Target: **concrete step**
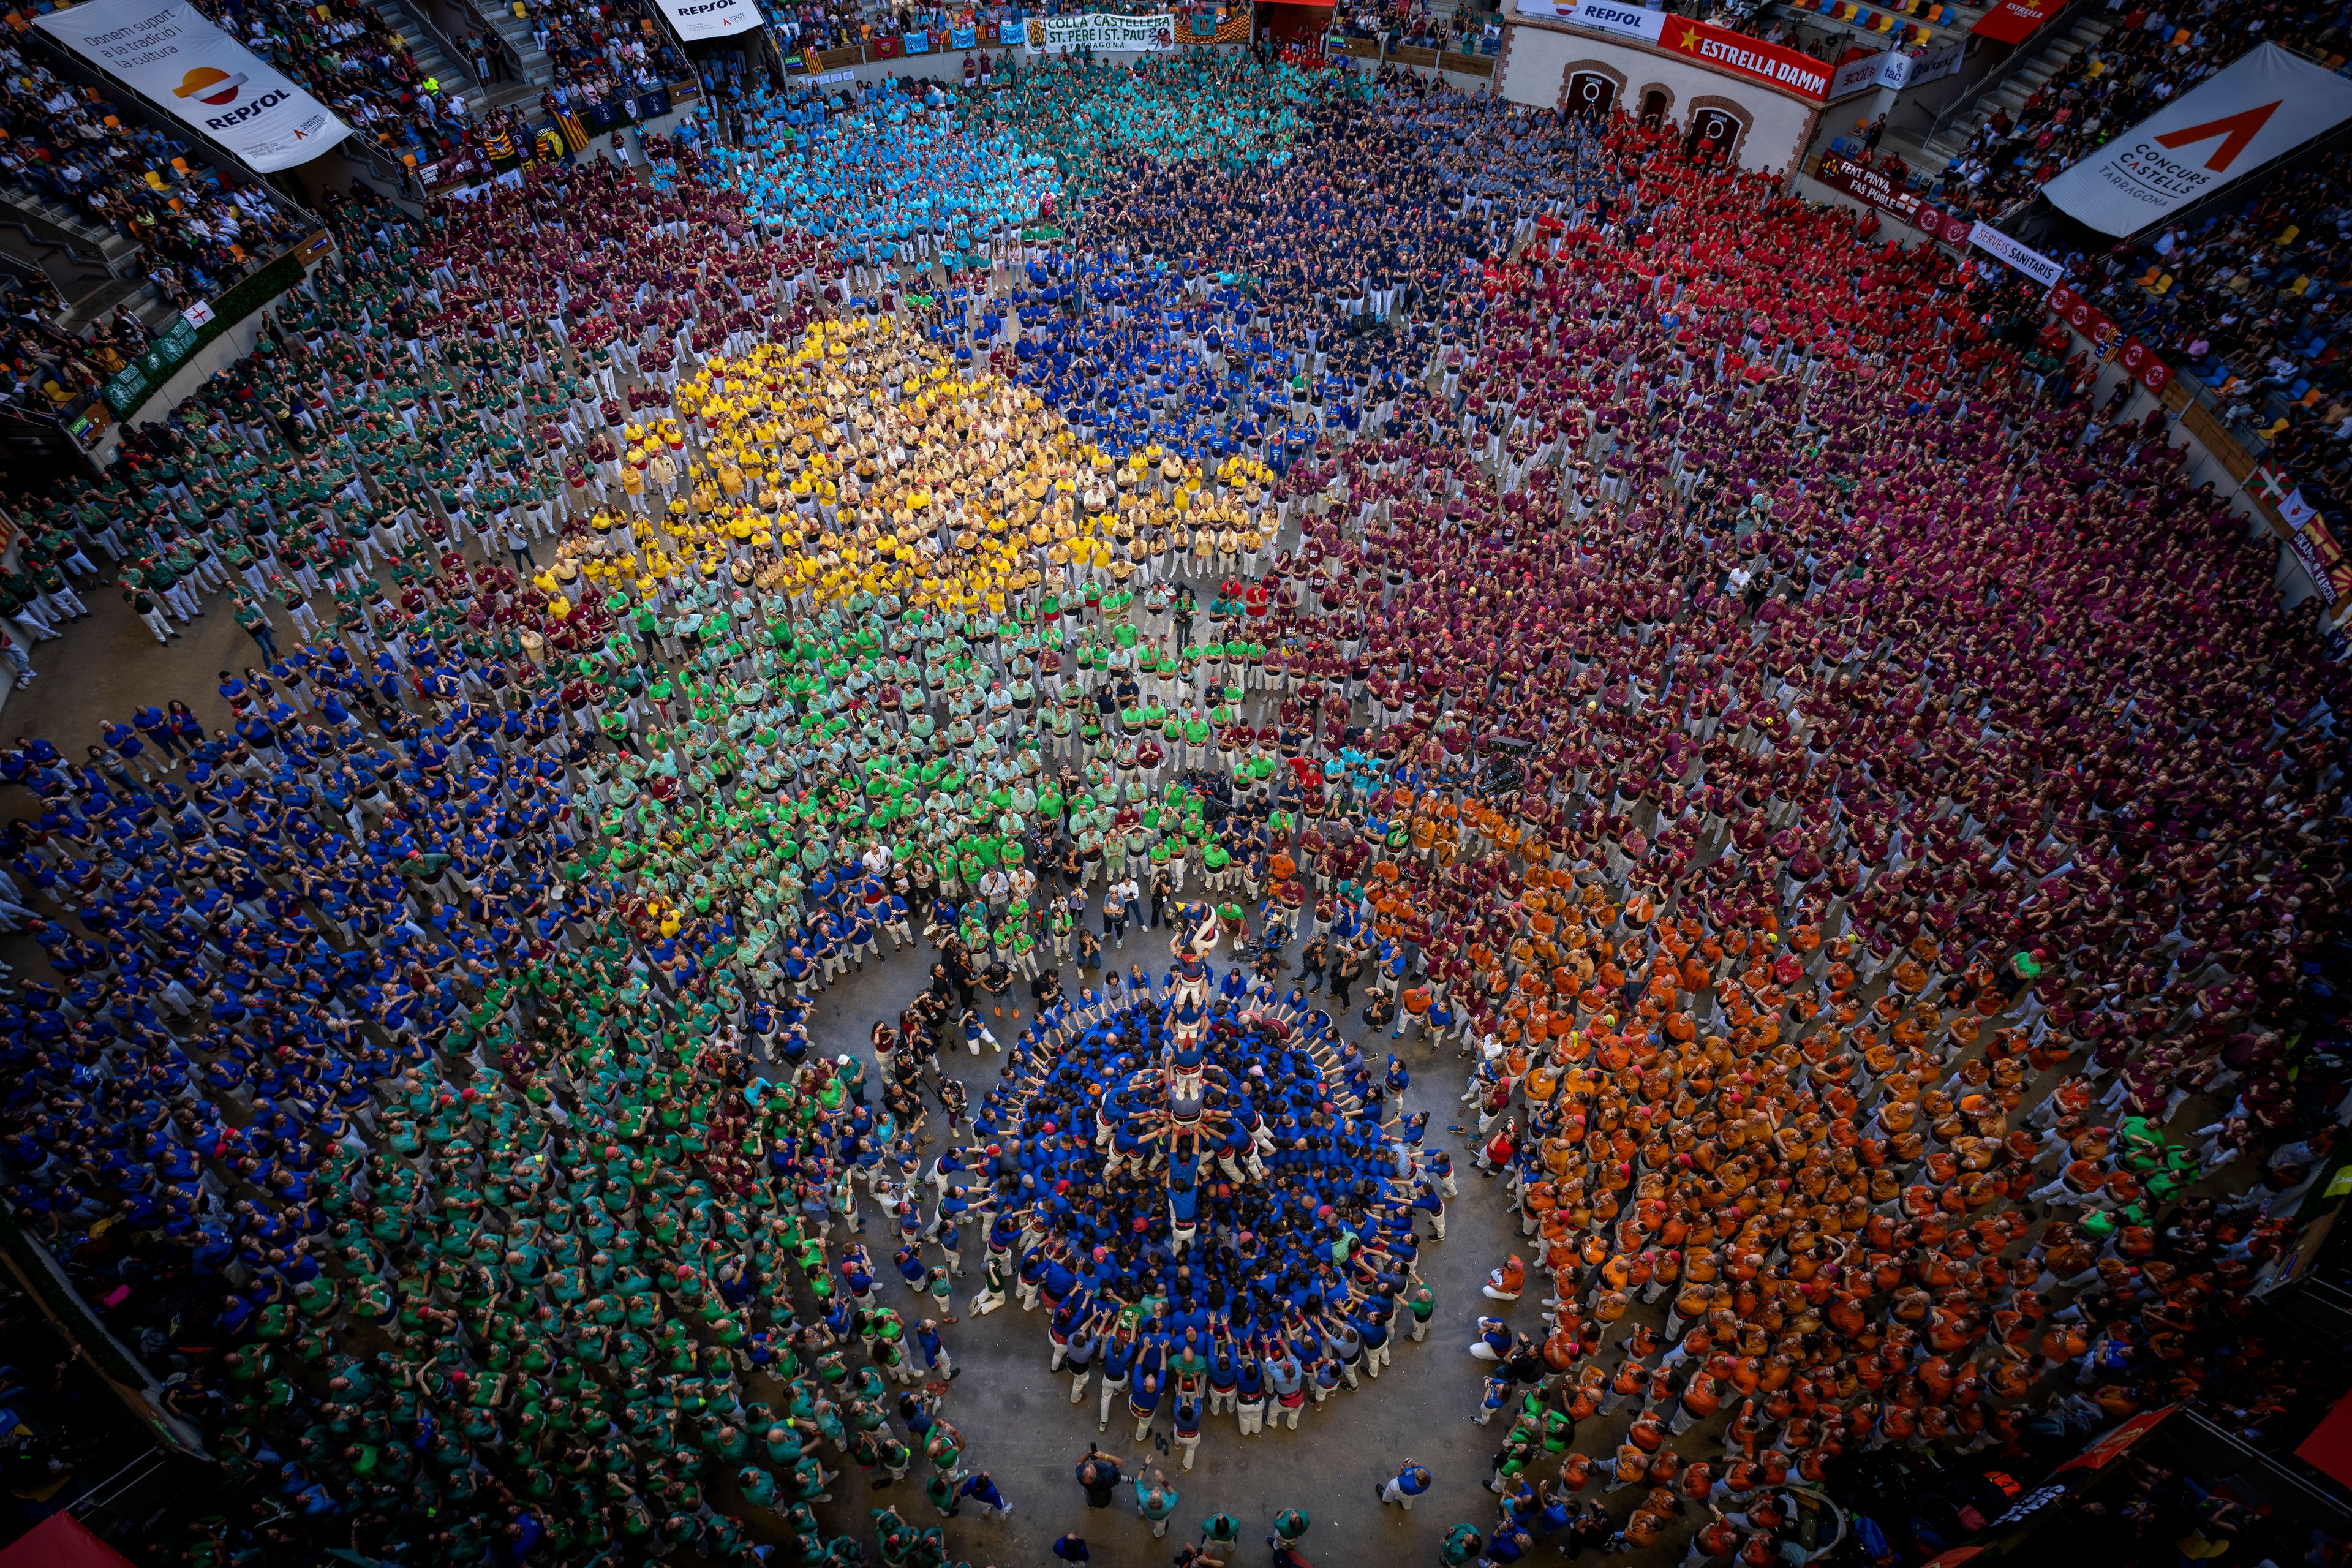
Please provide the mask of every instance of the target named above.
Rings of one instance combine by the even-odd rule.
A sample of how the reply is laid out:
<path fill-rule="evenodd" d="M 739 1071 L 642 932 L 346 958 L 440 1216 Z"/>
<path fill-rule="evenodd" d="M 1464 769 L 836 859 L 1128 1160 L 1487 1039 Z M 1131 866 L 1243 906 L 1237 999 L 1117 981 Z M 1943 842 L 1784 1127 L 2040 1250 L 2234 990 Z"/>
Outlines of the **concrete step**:
<path fill-rule="evenodd" d="M 545 89 L 545 85 L 526 80 L 511 80 L 494 84 L 485 93 L 488 104 L 495 109 L 515 105 L 536 107 Z"/>
<path fill-rule="evenodd" d="M 111 228 L 92 222 L 86 215 L 60 203 L 39 197 L 21 188 L 12 186 L 0 190 L 0 215 L 32 223 L 36 227 L 56 232 L 58 237 L 102 252 L 108 239 L 127 246 Z"/>
<path fill-rule="evenodd" d="M 440 83 L 443 93 L 457 91 L 475 96 L 478 90 L 468 66 L 451 58 L 417 17 L 397 0 L 374 0 L 375 7 L 392 29 L 402 36 L 412 57 L 427 76 Z"/>
<path fill-rule="evenodd" d="M 543 87 L 553 80 L 551 60 L 539 46 L 530 23 L 513 15 L 510 7 L 497 6 L 494 0 L 485 0 L 476 10 L 512 47 L 520 62 L 524 79 L 529 84 Z"/>
<path fill-rule="evenodd" d="M 61 204 L 42 200 L 17 187 L 0 188 L 0 221 L 22 225 L 35 243 L 64 246 L 79 255 L 94 255 L 102 269 L 119 275 L 131 270 L 142 270 L 140 247 L 109 226 L 100 225 Z"/>
<path fill-rule="evenodd" d="M 160 331 L 181 312 L 150 282 L 143 294 L 137 297 L 133 308 L 135 313 L 153 331 Z"/>
<path fill-rule="evenodd" d="M 134 314 L 141 314 L 141 303 L 154 294 L 154 287 L 145 277 L 134 277 L 111 279 L 67 304 L 55 319 L 59 330 L 71 335 L 89 323 L 105 317 L 127 301 L 131 301 Z"/>

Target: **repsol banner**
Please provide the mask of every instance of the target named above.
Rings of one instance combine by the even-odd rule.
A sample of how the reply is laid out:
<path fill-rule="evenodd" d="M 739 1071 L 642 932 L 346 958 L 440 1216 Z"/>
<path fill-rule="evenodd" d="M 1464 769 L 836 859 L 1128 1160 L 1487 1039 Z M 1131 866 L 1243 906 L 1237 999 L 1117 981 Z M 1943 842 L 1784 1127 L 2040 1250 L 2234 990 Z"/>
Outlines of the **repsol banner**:
<path fill-rule="evenodd" d="M 757 29 L 763 22 L 755 0 L 656 0 L 681 40 L 688 41 L 735 36 Z"/>
<path fill-rule="evenodd" d="M 1028 18 L 1024 27 L 1026 47 L 1033 54 L 1055 54 L 1088 50 L 1094 52 L 1159 52 L 1173 50 L 1179 45 L 1173 15 L 1132 16 L 1090 13 L 1076 15 Z"/>
<path fill-rule="evenodd" d="M 309 163 L 351 134 L 351 129 L 300 87 L 253 54 L 182 0 L 93 0 L 36 18 L 37 27 L 148 100 L 176 115 L 257 173 L 274 172 Z"/>

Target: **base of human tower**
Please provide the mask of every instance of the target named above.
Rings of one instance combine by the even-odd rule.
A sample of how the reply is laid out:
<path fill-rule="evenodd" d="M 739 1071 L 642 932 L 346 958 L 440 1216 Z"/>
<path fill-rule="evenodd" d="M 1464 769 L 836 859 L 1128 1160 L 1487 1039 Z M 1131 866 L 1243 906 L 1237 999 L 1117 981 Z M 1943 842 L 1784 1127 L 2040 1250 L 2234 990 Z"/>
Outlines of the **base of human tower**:
<path fill-rule="evenodd" d="M 1114 1002 L 1088 990 L 1039 1020 L 1031 1070 L 1012 1072 L 975 1124 L 1018 1184 L 997 1197 L 1018 1231 L 1017 1256 L 992 1258 L 991 1275 L 1025 1308 L 1046 1314 L 1054 1370 L 1071 1372 L 1076 1404 L 1099 1368 L 1106 1425 L 1122 1375 L 1125 1414 L 1171 1413 L 1180 1442 L 1198 1434 L 1203 1417 L 1233 1413 L 1245 1434 L 1270 1421 L 1296 1426 L 1304 1407 L 1378 1377 L 1420 1294 L 1413 1201 L 1443 1180 L 1385 1121 L 1372 1070 L 1327 1013 L 1202 955 L 1215 928 L 1212 919 L 1149 991 Z"/>

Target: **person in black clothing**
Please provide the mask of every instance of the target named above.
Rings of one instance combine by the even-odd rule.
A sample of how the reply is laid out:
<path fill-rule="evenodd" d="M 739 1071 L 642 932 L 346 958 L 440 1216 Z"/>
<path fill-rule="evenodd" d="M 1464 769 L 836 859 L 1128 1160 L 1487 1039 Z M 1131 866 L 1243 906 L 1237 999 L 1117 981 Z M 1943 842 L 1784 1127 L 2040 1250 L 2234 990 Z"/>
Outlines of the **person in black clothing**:
<path fill-rule="evenodd" d="M 979 979 L 980 986 L 991 999 L 991 1017 L 1003 1018 L 1004 1010 L 1003 999 L 1010 991 L 1012 981 L 1011 970 L 1004 960 L 992 954 Z"/>
<path fill-rule="evenodd" d="M 956 989 L 958 1002 L 964 1007 L 973 1006 L 975 996 L 975 971 L 971 954 L 959 937 L 950 936 L 945 944 L 943 953 L 948 977 Z"/>
<path fill-rule="evenodd" d="M 1031 981 L 1030 989 L 1033 999 L 1033 1012 L 1040 1016 L 1052 1007 L 1061 997 L 1062 988 L 1057 968 L 1047 968 Z"/>
<path fill-rule="evenodd" d="M 1196 606 L 1196 601 L 1189 586 L 1180 584 L 1176 588 L 1171 605 L 1176 633 L 1176 645 L 1180 649 L 1191 643 Z"/>
<path fill-rule="evenodd" d="M 1342 951 L 1330 966 L 1329 976 L 1334 999 L 1342 1010 L 1349 1006 L 1352 985 L 1363 971 L 1363 959 L 1357 947 L 1352 943 Z"/>
<path fill-rule="evenodd" d="M 1318 932 L 1305 944 L 1300 956 L 1303 970 L 1302 989 L 1311 994 L 1322 990 L 1325 984 L 1325 972 L 1330 962 L 1330 947 L 1327 939 Z"/>
<path fill-rule="evenodd" d="M 1616 1534 L 1615 1527 L 1606 1510 L 1597 1502 L 1589 1502 L 1570 1529 L 1563 1551 L 1571 1561 L 1580 1557 L 1586 1550 L 1597 1547 L 1604 1549 Z"/>
<path fill-rule="evenodd" d="M 1119 1457 L 1105 1454 L 1090 1444 L 1088 1453 L 1076 1468 L 1076 1476 L 1085 1492 L 1089 1508 L 1100 1509 L 1110 1506 L 1117 1488 L 1123 1477 Z"/>

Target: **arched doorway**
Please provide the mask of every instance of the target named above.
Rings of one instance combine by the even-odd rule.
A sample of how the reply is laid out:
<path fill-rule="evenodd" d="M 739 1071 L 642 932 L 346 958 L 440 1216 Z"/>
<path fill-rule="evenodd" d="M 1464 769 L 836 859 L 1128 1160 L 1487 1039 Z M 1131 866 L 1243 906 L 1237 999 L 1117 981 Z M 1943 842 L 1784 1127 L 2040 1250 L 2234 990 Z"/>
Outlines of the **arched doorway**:
<path fill-rule="evenodd" d="M 1654 128 L 1663 123 L 1669 105 L 1668 94 L 1663 89 L 1654 89 L 1645 93 L 1643 100 L 1640 120 L 1643 124 Z"/>
<path fill-rule="evenodd" d="M 1583 69 L 1572 72 L 1569 77 L 1564 106 L 1572 112 L 1595 118 L 1605 117 L 1614 103 L 1619 85 L 1612 77 L 1598 70 Z"/>
<path fill-rule="evenodd" d="M 1736 146 L 1743 128 L 1738 119 L 1722 109 L 1704 108 L 1696 110 L 1692 117 L 1690 142 L 1693 150 L 1717 158 L 1728 158 Z"/>

